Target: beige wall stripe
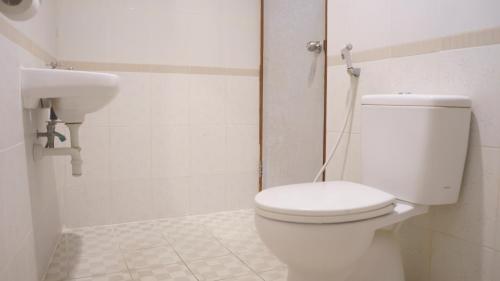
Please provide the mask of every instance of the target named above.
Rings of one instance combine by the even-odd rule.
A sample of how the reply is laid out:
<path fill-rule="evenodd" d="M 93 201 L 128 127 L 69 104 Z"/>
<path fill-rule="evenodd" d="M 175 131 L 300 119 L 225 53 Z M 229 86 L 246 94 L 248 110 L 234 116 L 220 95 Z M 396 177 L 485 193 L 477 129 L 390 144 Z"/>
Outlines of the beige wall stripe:
<path fill-rule="evenodd" d="M 221 75 L 232 76 L 253 76 L 258 77 L 259 73 L 258 69 L 225 68 L 219 67 L 189 66 L 165 65 L 134 64 L 120 63 L 80 62 L 82 61 L 60 61 L 62 65 L 74 68 L 75 70 L 94 71 L 126 72 L 136 72 L 159 73 L 170 73 L 193 74 Z"/>
<path fill-rule="evenodd" d="M 197 74 L 236 76 L 250 76 L 259 77 L 259 69 L 232 68 L 195 66 L 158 65 L 142 64 L 118 63 L 84 62 L 75 61 L 63 61 L 58 63 L 78 70 L 97 71 L 130 72 L 170 73 Z M 47 63 L 56 61 L 56 58 L 47 52 L 32 40 L 14 27 L 5 19 L 0 16 L 0 34 L 37 58 Z"/>
<path fill-rule="evenodd" d="M 6 19 L 0 17 L 0 34 L 9 40 L 34 56 L 39 59 L 47 63 L 52 62 L 50 61 L 55 61 L 55 57 L 51 55 L 33 41 L 28 37 L 8 23 Z"/>
<path fill-rule="evenodd" d="M 466 48 L 500 44 L 500 27 L 494 28 L 475 31 L 439 38 L 420 41 L 374 49 L 357 52 L 353 53 L 353 61 L 360 62 L 372 61 L 400 57 L 411 56 L 449 50 Z M 337 55 L 328 57 L 328 65 L 330 66 L 339 65 L 343 63 L 339 55 Z"/>

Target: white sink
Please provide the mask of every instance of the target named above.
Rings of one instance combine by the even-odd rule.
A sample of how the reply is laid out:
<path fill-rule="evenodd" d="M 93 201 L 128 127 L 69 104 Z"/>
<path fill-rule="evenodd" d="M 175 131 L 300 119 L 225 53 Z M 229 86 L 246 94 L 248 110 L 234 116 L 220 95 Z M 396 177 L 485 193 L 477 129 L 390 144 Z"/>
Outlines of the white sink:
<path fill-rule="evenodd" d="M 34 109 L 40 107 L 40 99 L 50 99 L 53 108 L 59 119 L 66 123 L 82 123 L 86 114 L 94 112 L 102 108 L 110 102 L 117 94 L 119 90 L 119 78 L 117 75 L 104 73 L 80 71 L 33 68 L 21 68 L 21 92 L 24 107 L 28 109 Z"/>

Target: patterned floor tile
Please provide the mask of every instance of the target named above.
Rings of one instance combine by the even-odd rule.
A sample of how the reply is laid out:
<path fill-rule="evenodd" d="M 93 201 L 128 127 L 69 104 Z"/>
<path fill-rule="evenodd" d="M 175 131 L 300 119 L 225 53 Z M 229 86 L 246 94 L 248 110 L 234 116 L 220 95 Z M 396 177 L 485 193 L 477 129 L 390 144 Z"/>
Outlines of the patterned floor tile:
<path fill-rule="evenodd" d="M 165 265 L 150 267 L 132 271 L 132 275 L 135 281 L 198 281 L 192 274 L 187 267 L 182 264 L 173 264 L 171 265 Z"/>
<path fill-rule="evenodd" d="M 207 258 L 223 256 L 231 253 L 225 248 L 216 240 L 212 238 L 203 238 L 201 239 L 191 239 L 179 240 L 173 243 L 172 245 L 177 252 L 181 257 L 184 261 L 189 261 Z"/>
<path fill-rule="evenodd" d="M 159 265 L 165 265 L 179 263 L 180 259 L 173 249 L 167 246 L 162 247 L 145 249 L 124 251 L 124 256 L 127 264 L 130 269 L 135 269 L 154 266 Z"/>
<path fill-rule="evenodd" d="M 256 272 L 262 272 L 271 270 L 282 267 L 285 265 L 279 261 L 272 253 L 267 250 L 262 250 L 260 251 L 256 251 L 237 253 L 236 255 L 249 267 Z"/>
<path fill-rule="evenodd" d="M 262 281 L 264 280 L 260 277 L 254 274 L 252 274 L 250 275 L 241 276 L 237 277 L 232 277 L 227 279 L 223 279 L 220 281 Z"/>
<path fill-rule="evenodd" d="M 67 234 L 73 234 L 78 236 L 82 239 L 87 240 L 96 240 L 104 242 L 102 243 L 111 242 L 113 239 L 113 227 L 111 226 L 98 226 L 94 227 L 89 227 L 73 229 L 70 229 L 64 232 Z"/>
<path fill-rule="evenodd" d="M 196 276 L 199 280 L 203 281 L 226 279 L 231 277 L 235 277 L 247 275 L 251 273 L 250 269 L 246 266 L 234 256 L 224 256 L 222 257 L 214 258 L 193 262 L 188 263 L 188 266 Z"/>
<path fill-rule="evenodd" d="M 181 240 L 192 239 L 202 239 L 211 238 L 212 236 L 208 230 L 202 225 L 198 223 L 189 220 L 185 220 L 175 219 L 177 220 L 159 221 L 159 227 L 167 240 L 171 243 L 177 242 Z"/>
<path fill-rule="evenodd" d="M 271 270 L 273 271 L 264 272 L 259 274 L 265 281 L 286 281 L 288 272 L 286 268 L 280 268 L 282 269 Z"/>
<path fill-rule="evenodd" d="M 242 281 L 285 281 L 287 272 L 285 268 L 279 268 L 282 264 L 268 251 L 255 230 L 253 209 L 235 211 L 143 222 L 65 230 L 45 277 L 44 281 L 132 281 L 203 281 L 207 280 Z M 130 276 L 127 271 L 127 265 L 131 272 Z M 255 275 L 250 268 L 259 274 Z M 182 263 L 187 262 L 188 267 Z"/>
<path fill-rule="evenodd" d="M 246 253 L 251 252 L 266 251 L 267 248 L 260 239 L 257 233 L 247 232 L 235 234 L 222 237 L 218 238 L 222 245 L 230 250 L 234 253 Z"/>
<path fill-rule="evenodd" d="M 166 245 L 167 243 L 158 227 L 155 222 L 141 222 L 139 223 L 132 223 L 116 225 L 114 228 L 115 237 L 119 244 L 120 248 L 125 249 L 139 249 L 157 247 L 157 246 Z"/>
<path fill-rule="evenodd" d="M 118 249 L 118 244 L 112 240 L 102 239 L 104 240 L 94 239 L 83 239 L 80 237 L 73 234 L 68 234 L 66 240 L 66 250 L 68 251 L 68 255 L 73 256 L 77 255 L 80 256 L 97 256 L 111 252 L 116 252 Z"/>
<path fill-rule="evenodd" d="M 106 275 L 97 276 L 88 278 L 78 279 L 73 279 L 69 281 L 134 281 L 131 276 L 128 272 L 123 272 L 121 273 L 117 273 Z"/>
<path fill-rule="evenodd" d="M 122 272 L 127 270 L 125 263 L 120 253 L 116 252 L 112 252 L 97 256 L 76 256 L 71 258 L 68 262 L 68 267 L 69 277 L 74 278 L 89 277 L 99 275 L 109 274 L 113 273 Z"/>
<path fill-rule="evenodd" d="M 57 247 L 52 257 L 52 259 L 48 269 L 45 275 L 44 281 L 61 281 L 67 279 L 68 275 L 68 262 L 69 258 L 66 250 L 64 241 L 61 241 Z"/>

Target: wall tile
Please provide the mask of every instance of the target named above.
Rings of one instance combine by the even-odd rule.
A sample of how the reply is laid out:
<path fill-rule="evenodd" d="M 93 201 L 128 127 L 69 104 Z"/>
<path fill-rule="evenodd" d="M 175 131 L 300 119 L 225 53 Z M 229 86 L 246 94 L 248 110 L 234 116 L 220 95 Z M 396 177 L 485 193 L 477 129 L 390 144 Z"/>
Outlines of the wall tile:
<path fill-rule="evenodd" d="M 57 22 L 58 22 L 57 51 L 58 58 L 64 60 L 91 61 L 106 61 L 108 53 L 108 35 L 107 14 L 109 13 L 107 0 L 91 0 L 79 1 L 71 0 L 69 1 L 57 1 L 58 5 Z M 89 15 L 93 15 L 91 20 L 89 20 Z"/>
<path fill-rule="evenodd" d="M 473 148 L 469 152 L 468 160 L 465 171 L 463 184 L 460 198 L 458 203 L 453 205 L 436 207 L 433 209 L 432 226 L 434 230 L 443 232 L 484 246 L 493 247 L 495 240 L 495 228 L 497 204 L 497 198 L 499 189 L 498 178 L 500 166 L 498 162 L 500 158 L 498 150 Z"/>
<path fill-rule="evenodd" d="M 150 77 L 148 74 L 136 73 L 119 73 L 120 79 L 120 91 L 116 98 L 110 103 L 109 107 L 110 125 L 123 126 L 151 124 L 151 102 Z"/>
<path fill-rule="evenodd" d="M 254 207 L 254 198 L 258 192 L 258 173 L 255 171 L 251 172 L 239 173 L 232 173 L 227 175 L 226 182 L 226 186 L 228 205 L 228 209 L 246 209 Z"/>
<path fill-rule="evenodd" d="M 152 44 L 150 30 L 150 21 L 148 16 L 150 1 L 120 0 L 106 0 L 105 4 L 100 4 L 108 11 L 106 15 L 107 33 L 106 32 L 108 52 L 105 60 L 111 62 L 148 63 L 148 55 Z"/>
<path fill-rule="evenodd" d="M 112 206 L 112 223 L 121 223 L 135 221 L 146 220 L 154 218 L 154 214 L 152 202 L 151 181 L 150 179 L 129 179 L 125 180 L 111 181 L 112 193 L 112 198 L 111 202 Z"/>
<path fill-rule="evenodd" d="M 154 216 L 158 218 L 173 217 L 187 215 L 189 212 L 189 178 L 185 177 L 179 177 L 181 178 L 157 179 L 153 179 L 152 186 L 152 193 L 154 208 Z"/>
<path fill-rule="evenodd" d="M 430 268 L 431 244 L 432 230 L 417 227 L 409 223 L 404 223 L 400 231 L 400 241 L 406 280 L 409 281 L 416 281 L 429 280 Z"/>
<path fill-rule="evenodd" d="M 19 281 L 38 281 L 41 274 L 37 271 L 42 269 L 37 269 L 36 266 L 35 247 L 33 239 L 33 234 L 29 233 L 28 235 L 17 238 L 21 240 L 22 247 L 19 250 L 13 257 L 7 271 L 7 276 L 6 280 Z"/>
<path fill-rule="evenodd" d="M 350 8 L 349 21 L 349 38 L 344 42 L 339 42 L 343 48 L 346 44 L 351 42 L 357 51 L 370 49 L 388 46 L 391 41 L 393 33 L 386 32 L 391 28 L 392 9 L 391 8 L 391 0 L 366 1 L 360 0 L 356 0 L 352 1 L 349 1 Z M 334 52 L 339 52 L 341 48 L 337 48 Z M 345 28 L 345 22 L 340 25 Z"/>
<path fill-rule="evenodd" d="M 326 180 L 347 180 L 357 182 L 361 182 L 361 140 L 360 135 L 356 133 L 344 134 L 341 140 L 338 148 L 333 159 L 330 163 L 326 175 Z M 339 137 L 339 133 L 333 133 L 329 132 L 327 135 L 327 150 L 329 154 L 332 147 Z"/>
<path fill-rule="evenodd" d="M 225 175 L 200 175 L 198 176 L 191 176 L 189 183 L 189 214 L 199 214 L 227 210 L 227 196 Z"/>
<path fill-rule="evenodd" d="M 229 126 L 226 130 L 226 150 L 227 160 L 226 167 L 227 171 L 236 171 L 243 172 L 254 171 L 258 168 L 259 154 L 259 136 L 258 138 L 259 131 L 258 126 Z"/>
<path fill-rule="evenodd" d="M 432 259 L 430 280 L 433 281 L 451 280 L 462 281 L 485 280 L 492 280 L 491 276 L 493 268 L 494 256 L 494 251 L 488 248 L 483 248 L 472 243 L 435 232 L 433 236 L 432 249 Z"/>
<path fill-rule="evenodd" d="M 27 234 L 33 232 L 29 189 L 26 166 L 24 145 L 20 144 L 4 152 L 0 153 L 0 197 L 4 198 L 1 208 L 0 227 L 3 238 L 2 244 L 5 252 L 0 253 L 0 256 L 7 255 L 1 258 L 5 261 L 14 255 L 23 247 L 24 240 Z"/>
<path fill-rule="evenodd" d="M 110 175 L 112 180 L 119 180 L 145 178 L 150 178 L 151 174 L 151 128 L 148 126 L 133 126 L 129 127 L 110 127 Z"/>
<path fill-rule="evenodd" d="M 186 176 L 190 175 L 190 153 L 189 140 L 190 132 L 188 126 L 163 126 L 159 127 L 155 127 L 152 132 L 152 174 L 153 178 L 166 178 Z"/>
<path fill-rule="evenodd" d="M 20 117 L 22 116 L 21 98 L 19 94 L 20 81 L 17 57 L 17 51 L 14 45 L 2 36 L 0 36 L 0 50 L 2 54 L 0 58 L 0 75 L 3 81 L 9 81 L 9 83 L 0 83 L 0 127 L 6 132 L 0 135 L 0 151 L 23 141 L 23 129 Z"/>
<path fill-rule="evenodd" d="M 149 17 L 149 32 L 150 39 L 149 54 L 143 54 L 148 61 L 148 63 L 155 64 L 184 65 L 189 64 L 189 50 L 186 36 L 188 28 L 188 20 L 185 16 L 186 11 L 180 10 L 178 6 L 182 5 L 184 1 L 168 0 L 151 0 L 149 10 L 146 15 Z"/>
<path fill-rule="evenodd" d="M 245 0 L 219 0 L 219 12 L 222 24 L 221 29 L 221 41 L 222 65 L 226 67 L 245 68 L 250 68 L 255 69 L 259 68 L 259 61 L 254 58 L 260 57 L 260 28 L 259 24 L 255 24 L 256 20 L 260 18 L 260 5 L 257 1 Z"/>
<path fill-rule="evenodd" d="M 441 16 L 441 11 L 439 1 L 425 0 L 421 1 L 401 0 L 391 0 L 391 26 L 390 30 L 391 38 L 390 45 L 400 44 L 405 43 L 443 36 L 445 28 L 443 24 L 445 20 Z"/>
<path fill-rule="evenodd" d="M 257 125 L 259 121 L 258 117 L 259 111 L 259 79 L 255 77 L 228 77 L 228 86 L 225 99 L 226 101 L 226 124 L 238 124 Z"/>
<path fill-rule="evenodd" d="M 188 51 L 188 65 L 211 66 L 218 66 L 222 65 L 222 43 L 221 26 L 222 24 L 217 16 L 218 14 L 214 12 L 203 11 L 202 13 L 195 12 L 182 14 L 184 15 L 186 27 L 186 34 L 184 34 L 186 42 L 186 47 Z"/>
<path fill-rule="evenodd" d="M 235 208 L 253 196 L 245 187 L 252 186 L 253 178 L 244 174 L 255 173 L 258 150 L 254 149 L 258 136 L 255 129 L 258 122 L 258 78 L 254 77 L 160 73 L 124 73 L 117 73 L 121 78 L 121 92 L 113 102 L 101 111 L 89 115 L 81 130 L 85 172 L 81 178 L 63 177 L 60 190 L 63 208 L 68 208 L 64 223 L 74 226 L 127 221 L 227 209 L 226 182 L 229 155 L 238 158 L 232 169 L 238 171 L 242 187 L 233 190 L 234 203 L 231 208 Z M 58 2 L 60 33 L 58 40 L 59 56 L 66 60 L 152 64 L 157 65 L 185 65 L 220 67 L 257 68 L 259 63 L 259 19 L 260 13 L 258 1 L 248 0 L 183 1 L 171 0 L 124 1 L 120 0 L 93 1 L 70 0 Z M 102 219 L 96 218 L 88 206 L 106 214 Z M 200 188 L 205 196 L 199 196 L 192 187 Z M 105 210 L 101 206 L 107 199 L 110 206 Z M 93 14 L 93 22 L 88 22 L 88 14 Z M 197 201 L 213 198 L 196 206 Z M 71 165 L 57 163 L 69 170 Z M 206 181 L 208 187 L 197 187 Z M 213 188 L 221 193 L 211 193 Z"/>
<path fill-rule="evenodd" d="M 106 179 L 87 179 L 76 184 L 65 186 L 63 190 L 63 207 L 61 211 L 65 226 L 70 228 L 109 224 L 112 224 L 111 214 L 112 208 L 112 191 L 110 181 Z"/>
<path fill-rule="evenodd" d="M 192 126 L 190 133 L 190 140 L 189 144 L 191 152 L 190 153 L 190 161 L 191 173 L 195 175 L 204 174 L 215 174 L 224 172 L 226 165 L 226 131 L 224 126 Z"/>
<path fill-rule="evenodd" d="M 29 20 L 25 21 L 12 21 L 8 20 L 16 29 L 20 31 L 45 50 L 52 55 L 56 55 L 56 26 L 57 18 L 56 13 L 58 0 L 45 0 L 35 16 Z"/>
<path fill-rule="evenodd" d="M 439 0 L 441 15 L 443 19 L 444 29 L 444 34 L 448 35 L 489 28 L 499 26 L 500 24 L 500 20 L 495 12 L 500 9 L 500 2 L 493 0 L 486 0 L 472 1 L 474 2 L 463 0 Z"/>
<path fill-rule="evenodd" d="M 226 82 L 223 76 L 199 75 L 192 75 L 190 78 L 189 108 L 190 116 L 190 120 L 191 124 L 224 124 L 225 120 L 225 104 Z"/>
<path fill-rule="evenodd" d="M 439 68 L 440 92 L 447 94 L 459 94 L 469 96 L 472 101 L 472 108 L 476 124 L 472 127 L 477 130 L 478 139 L 473 139 L 476 145 L 495 146 L 500 147 L 500 131 L 498 122 L 493 122 L 500 119 L 500 114 L 497 109 L 496 105 L 500 103 L 500 95 L 497 93 L 500 88 L 500 80 L 495 78 L 500 76 L 500 45 L 482 47 L 456 50 L 439 53 Z"/>
<path fill-rule="evenodd" d="M 392 83 L 392 93 L 406 92 L 410 92 L 414 94 L 438 94 L 439 84 L 439 53 L 435 54 L 431 54 L 416 56 L 396 58 L 391 60 L 391 67 L 389 75 L 390 75 Z"/>
<path fill-rule="evenodd" d="M 152 74 L 151 79 L 151 104 L 152 124 L 165 125 L 184 125 L 189 124 L 189 75 L 169 74 Z"/>

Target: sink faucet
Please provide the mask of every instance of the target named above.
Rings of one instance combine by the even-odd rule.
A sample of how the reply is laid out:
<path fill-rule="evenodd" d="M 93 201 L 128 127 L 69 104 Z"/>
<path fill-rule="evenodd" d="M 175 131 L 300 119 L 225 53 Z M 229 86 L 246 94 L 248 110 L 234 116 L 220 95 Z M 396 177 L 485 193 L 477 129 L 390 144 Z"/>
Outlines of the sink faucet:
<path fill-rule="evenodd" d="M 45 132 L 37 132 L 36 137 L 37 135 L 37 138 L 43 137 L 47 137 L 47 142 L 45 148 L 54 148 L 54 141 L 56 136 L 63 143 L 66 139 L 66 137 L 62 134 L 56 131 L 56 126 L 59 122 L 60 123 L 52 108 L 51 107 L 50 114 L 50 121 L 47 122 L 47 131 Z"/>

